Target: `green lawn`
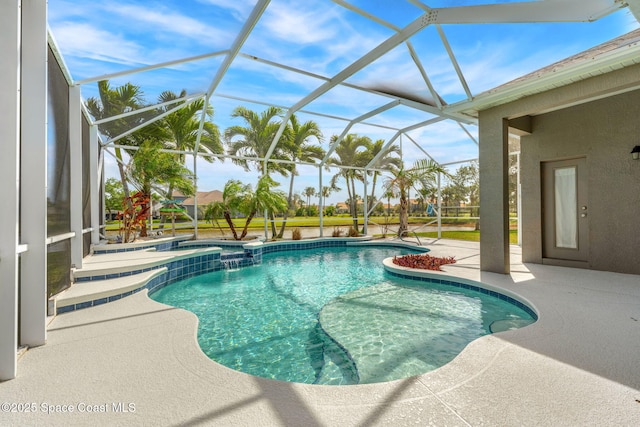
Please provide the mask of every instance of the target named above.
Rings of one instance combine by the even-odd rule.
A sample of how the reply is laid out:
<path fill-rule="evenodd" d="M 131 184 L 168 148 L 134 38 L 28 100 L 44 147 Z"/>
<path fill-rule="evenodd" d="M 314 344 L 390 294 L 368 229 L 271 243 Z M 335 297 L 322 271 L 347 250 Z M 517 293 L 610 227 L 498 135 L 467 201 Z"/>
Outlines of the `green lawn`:
<path fill-rule="evenodd" d="M 442 238 L 458 240 L 474 241 L 479 242 L 480 238 L 480 230 L 475 230 L 473 231 L 442 231 L 441 235 Z M 421 233 L 417 233 L 419 237 L 437 238 L 437 232 L 423 232 Z M 510 244 L 517 244 L 517 230 L 510 230 Z"/>
<path fill-rule="evenodd" d="M 319 217 L 296 217 L 287 219 L 287 228 L 304 227 L 319 227 Z M 352 221 L 348 215 L 343 216 L 327 216 L 323 217 L 323 226 L 328 227 L 336 226 L 345 227 L 351 227 Z M 392 227 L 398 224 L 399 220 L 397 216 L 393 216 L 388 219 L 382 216 L 371 216 L 369 219 L 370 224 L 384 225 L 388 222 Z M 443 218 L 443 224 L 454 225 L 454 224 L 463 225 L 468 224 L 474 220 L 463 219 Z M 424 217 L 409 217 L 409 224 L 422 224 L 433 221 L 436 218 Z M 250 224 L 249 229 L 263 229 L 265 220 L 261 217 L 255 217 Z M 198 227 L 202 229 L 212 228 L 217 229 L 216 225 L 203 221 L 198 221 Z M 115 221 L 106 224 L 107 231 L 117 231 L 119 228 L 119 223 Z M 243 218 L 233 219 L 234 227 L 239 228 L 244 227 L 245 220 Z M 219 224 L 224 228 L 229 228 L 224 220 L 218 220 Z M 275 223 L 278 228 L 281 226 L 282 218 L 276 218 Z M 176 221 L 176 227 L 191 223 L 185 221 L 181 222 Z M 171 227 L 171 221 L 165 222 L 165 228 Z M 159 220 L 154 220 L 154 228 L 159 224 Z M 359 223 L 361 227 L 363 222 L 361 217 Z"/>
<path fill-rule="evenodd" d="M 346 230 L 352 225 L 352 219 L 347 215 L 323 216 L 323 227 L 340 227 Z M 480 231 L 474 231 L 442 231 L 442 238 L 471 241 L 480 241 Z M 297 227 L 319 227 L 319 217 L 296 217 L 287 219 L 287 230 L 291 230 Z M 383 216 L 371 216 L 369 220 L 374 234 L 380 229 L 372 224 L 383 226 L 387 223 L 391 227 L 386 236 L 391 236 L 398 223 L 398 216 L 387 218 Z M 443 218 L 443 225 L 461 225 L 472 226 L 475 221 L 465 219 Z M 255 231 L 264 229 L 264 219 L 256 216 L 250 224 L 249 230 Z M 415 225 L 431 222 L 435 218 L 425 217 L 410 217 L 409 223 Z M 199 220 L 199 230 L 218 229 L 216 225 Z M 437 232 L 431 231 L 429 232 L 418 232 L 418 237 L 437 238 Z M 244 226 L 245 220 L 241 218 L 232 220 L 239 232 Z M 510 230 L 510 244 L 517 244 L 517 230 Z M 117 231 L 119 227 L 118 221 L 106 225 L 107 231 Z M 176 222 L 176 228 L 186 231 L 191 227 L 181 228 L 191 224 L 186 222 Z M 229 227 L 224 220 L 218 220 L 226 233 Z M 279 231 L 282 222 L 282 218 L 275 218 L 276 226 Z M 171 229 L 171 223 L 167 222 L 164 230 Z M 160 221 L 154 220 L 154 229 Z M 362 228 L 362 217 L 358 223 Z"/>

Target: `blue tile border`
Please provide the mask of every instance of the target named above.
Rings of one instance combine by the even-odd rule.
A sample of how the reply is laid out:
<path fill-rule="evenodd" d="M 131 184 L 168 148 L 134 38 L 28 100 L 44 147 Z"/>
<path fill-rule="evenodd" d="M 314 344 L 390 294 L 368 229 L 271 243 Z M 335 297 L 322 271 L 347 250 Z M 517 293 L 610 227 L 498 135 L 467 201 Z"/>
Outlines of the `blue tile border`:
<path fill-rule="evenodd" d="M 134 245 L 132 246 L 122 247 L 117 244 L 113 244 L 114 248 L 109 248 L 110 245 L 101 245 L 93 249 L 93 254 L 100 254 L 123 253 L 143 250 L 147 250 L 153 248 L 157 251 L 168 251 L 177 249 L 179 247 L 179 243 L 186 240 L 188 238 L 185 237 L 181 238 L 174 238 L 177 239 L 166 242 L 154 242 L 153 240 L 141 242 L 131 243 L 126 245 Z"/>

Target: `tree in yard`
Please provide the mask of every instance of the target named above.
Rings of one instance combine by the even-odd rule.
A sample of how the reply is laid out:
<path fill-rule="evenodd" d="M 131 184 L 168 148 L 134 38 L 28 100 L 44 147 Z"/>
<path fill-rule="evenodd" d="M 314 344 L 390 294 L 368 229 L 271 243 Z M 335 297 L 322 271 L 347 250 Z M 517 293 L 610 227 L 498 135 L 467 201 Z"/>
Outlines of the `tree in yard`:
<path fill-rule="evenodd" d="M 374 142 L 370 147 L 368 151 L 369 161 L 373 160 L 377 156 L 379 156 L 373 167 L 377 169 L 388 170 L 392 168 L 400 168 L 402 164 L 402 161 L 400 157 L 400 146 L 393 144 L 385 148 L 384 149 L 385 140 L 379 139 Z M 375 199 L 375 193 L 377 180 L 381 173 L 378 170 L 371 172 L 373 177 L 370 197 L 373 203 Z"/>
<path fill-rule="evenodd" d="M 307 206 L 310 206 L 311 204 L 311 197 L 315 196 L 316 194 L 316 190 L 314 187 L 308 186 L 310 187 L 305 187 L 303 193 L 307 198 Z"/>
<path fill-rule="evenodd" d="M 224 231 L 221 226 L 217 219 L 224 218 L 224 204 L 220 202 L 212 202 L 207 205 L 203 213 L 203 219 L 207 222 L 209 222 L 216 225 L 220 231 L 222 236 L 224 236 Z"/>
<path fill-rule="evenodd" d="M 108 178 L 105 183 L 104 189 L 105 197 L 105 209 L 110 213 L 114 211 L 118 212 L 121 208 L 124 197 L 122 182 L 115 178 Z"/>
<path fill-rule="evenodd" d="M 176 105 L 186 104 L 181 108 L 169 114 L 157 123 L 166 147 L 179 151 L 194 151 L 197 147 L 197 153 L 204 154 L 202 158 L 209 162 L 213 162 L 220 155 L 225 153 L 218 128 L 212 121 L 214 112 L 211 106 L 206 107 L 203 98 L 192 102 L 182 101 Z M 187 96 L 186 90 L 182 90 L 179 95 L 169 90 L 162 92 L 158 98 L 158 102 L 162 103 L 175 100 Z M 184 153 L 173 154 L 179 164 L 184 165 L 186 159 Z M 173 199 L 174 186 L 169 185 L 165 198 L 169 200 Z M 202 114 L 206 114 L 203 125 L 198 145 L 198 135 L 200 129 Z M 162 113 L 176 106 L 175 105 L 161 109 Z"/>
<path fill-rule="evenodd" d="M 154 188 L 160 192 L 164 192 L 167 187 L 179 189 L 185 195 L 193 195 L 195 191 L 193 183 L 193 173 L 175 160 L 175 156 L 171 153 L 160 151 L 164 147 L 163 143 L 157 140 L 149 139 L 141 143 L 139 148 L 132 157 L 128 169 L 128 174 L 134 184 L 146 199 L 150 200 L 152 191 Z M 146 227 L 141 227 L 140 237 L 146 237 Z"/>
<path fill-rule="evenodd" d="M 301 124 L 294 113 L 290 118 L 289 122 L 284 134 L 286 142 L 283 148 L 283 154 L 289 158 L 292 162 L 314 162 L 323 158 L 325 153 L 321 146 L 312 143 L 313 138 L 321 143 L 323 139 L 322 133 L 316 122 L 308 121 Z M 296 164 L 294 163 L 289 165 L 290 180 L 288 198 L 288 209 L 284 211 L 283 219 L 280 230 L 278 234 L 278 238 L 282 238 L 285 230 L 289 210 L 296 210 L 293 201 L 293 189 L 294 179 L 298 174 Z"/>
<path fill-rule="evenodd" d="M 386 189 L 386 190 L 383 195 L 383 197 L 387 199 L 387 216 L 391 216 L 391 209 L 390 202 L 391 198 L 395 198 L 397 196 L 393 190 L 394 189 Z"/>
<path fill-rule="evenodd" d="M 207 210 L 217 219 L 221 215 L 227 223 L 235 240 L 240 240 L 238 236 L 237 231 L 233 222 L 232 217 L 235 213 L 242 212 L 245 210 L 246 199 L 250 197 L 251 186 L 248 184 L 244 184 L 238 180 L 228 180 L 223 190 L 222 201 L 217 201 L 210 204 Z"/>
<path fill-rule="evenodd" d="M 269 107 L 259 115 L 246 107 L 237 107 L 232 114 L 232 118 L 242 118 L 245 122 L 245 126 L 234 125 L 225 130 L 224 136 L 228 146 L 228 154 L 240 157 L 233 160 L 234 164 L 242 165 L 245 170 L 250 170 L 249 163 L 253 164 L 263 177 L 272 172 L 276 172 L 286 177 L 289 172 L 286 164 L 274 162 L 268 164 L 261 159 L 265 158 L 280 127 L 281 123 L 280 119 L 283 113 L 281 109 L 274 107 Z M 287 160 L 283 143 L 276 146 L 271 155 L 271 159 Z M 271 224 L 272 236 L 276 237 L 276 228 L 271 212 Z M 245 158 L 254 158 L 249 161 Z"/>
<path fill-rule="evenodd" d="M 221 213 L 228 224 L 230 228 L 235 240 L 241 240 L 247 235 L 249 224 L 258 212 L 265 211 L 269 213 L 279 211 L 286 208 L 287 204 L 287 198 L 285 193 L 281 191 L 273 190 L 278 184 L 267 175 L 263 175 L 259 180 L 254 193 L 250 184 L 244 184 L 237 180 L 231 180 L 226 183 L 223 192 L 223 201 L 214 203 L 212 207 L 212 212 Z M 231 217 L 234 212 L 242 213 L 246 217 L 243 229 L 239 237 Z"/>
<path fill-rule="evenodd" d="M 340 142 L 335 149 L 334 155 L 328 160 L 327 164 L 340 167 L 338 173 L 332 177 L 331 186 L 334 187 L 339 179 L 344 179 L 347 185 L 348 196 L 350 214 L 353 219 L 353 228 L 358 229 L 355 181 L 363 181 L 363 171 L 358 169 L 353 169 L 353 167 L 364 167 L 368 162 L 372 141 L 367 137 L 361 137 L 355 134 L 348 134 Z M 338 137 L 335 134 L 331 139 L 332 146 L 336 142 Z"/>
<path fill-rule="evenodd" d="M 332 193 L 336 191 L 340 191 L 340 187 L 323 186 L 321 191 L 320 194 L 322 198 L 323 202 L 324 207 L 325 205 L 324 211 L 327 216 L 331 216 L 335 214 L 335 207 L 333 206 L 326 206 L 326 200 Z M 332 209 L 327 209 L 330 207 Z"/>
<path fill-rule="evenodd" d="M 321 193 L 323 200 L 326 200 L 332 193 L 336 191 L 340 191 L 340 188 L 338 187 L 323 186 L 322 189 Z"/>
<path fill-rule="evenodd" d="M 93 97 L 86 100 L 86 108 L 96 121 L 106 119 L 137 110 L 144 106 L 143 93 L 139 86 L 128 83 L 118 87 L 112 88 L 107 80 L 98 81 L 99 98 Z M 103 123 L 98 126 L 100 132 L 110 138 L 115 138 L 144 122 L 148 118 L 149 113 L 131 115 Z M 118 147 L 114 149 L 123 190 L 124 200 L 130 200 L 129 189 L 122 150 Z M 131 136 L 119 139 L 119 145 L 133 145 Z"/>
<path fill-rule="evenodd" d="M 479 202 L 479 169 L 477 161 L 473 161 L 467 165 L 459 167 L 454 174 L 450 176 L 449 183 L 442 190 L 443 199 L 449 205 L 460 206 L 460 203 L 468 203 L 472 206 L 478 206 Z M 479 223 L 476 219 L 476 229 Z M 470 216 L 478 216 L 473 214 Z"/>
<path fill-rule="evenodd" d="M 294 193 L 293 198 L 293 205 L 296 210 L 305 208 L 304 207 L 304 201 L 299 193 Z"/>
<path fill-rule="evenodd" d="M 431 160 L 419 160 L 410 168 L 405 168 L 404 165 L 400 168 L 391 170 L 391 176 L 385 182 L 385 189 L 399 195 L 400 201 L 398 237 L 402 237 L 408 231 L 408 210 L 409 206 L 408 193 L 411 188 L 419 189 L 416 187 L 421 183 L 435 180 L 438 173 L 448 175 L 447 171 L 437 163 Z"/>
<path fill-rule="evenodd" d="M 335 206 L 331 205 L 324 207 L 324 214 L 327 216 L 331 216 L 335 215 Z"/>

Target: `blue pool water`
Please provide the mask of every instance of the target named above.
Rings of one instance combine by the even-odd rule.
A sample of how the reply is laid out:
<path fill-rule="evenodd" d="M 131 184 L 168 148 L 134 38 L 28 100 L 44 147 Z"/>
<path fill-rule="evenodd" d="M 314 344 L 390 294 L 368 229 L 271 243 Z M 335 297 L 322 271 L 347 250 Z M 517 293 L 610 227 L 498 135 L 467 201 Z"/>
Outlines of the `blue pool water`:
<path fill-rule="evenodd" d="M 340 247 L 265 254 L 261 265 L 233 271 L 216 271 L 171 284 L 152 294 L 153 300 L 194 312 L 199 318 L 198 340 L 203 351 L 212 359 L 228 367 L 257 376 L 300 383 L 335 384 L 371 383 L 417 375 L 448 363 L 471 341 L 492 331 L 496 325 L 503 329 L 523 326 L 535 321 L 528 313 L 512 304 L 494 297 L 469 290 L 393 277 L 383 271 L 382 262 L 384 258 L 412 252 L 395 248 L 366 248 Z"/>

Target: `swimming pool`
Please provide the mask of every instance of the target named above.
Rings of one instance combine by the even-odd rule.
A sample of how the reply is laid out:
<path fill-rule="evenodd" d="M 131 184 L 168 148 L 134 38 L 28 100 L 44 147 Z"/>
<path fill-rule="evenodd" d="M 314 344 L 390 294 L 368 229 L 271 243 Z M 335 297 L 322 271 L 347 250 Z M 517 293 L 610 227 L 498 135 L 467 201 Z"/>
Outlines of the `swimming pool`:
<path fill-rule="evenodd" d="M 387 257 L 414 252 L 406 249 L 375 247 L 336 247 L 264 254 L 261 266 L 212 272 L 171 284 L 153 293 L 150 297 L 159 302 L 193 311 L 199 318 L 198 340 L 203 352 L 212 359 L 230 368 L 258 376 L 292 382 L 335 385 L 380 382 L 416 375 L 442 366 L 454 358 L 469 342 L 491 332 L 491 325 L 505 323 L 522 327 L 535 319 L 523 309 L 494 297 L 470 290 L 395 277 L 383 271 L 382 260 Z"/>

